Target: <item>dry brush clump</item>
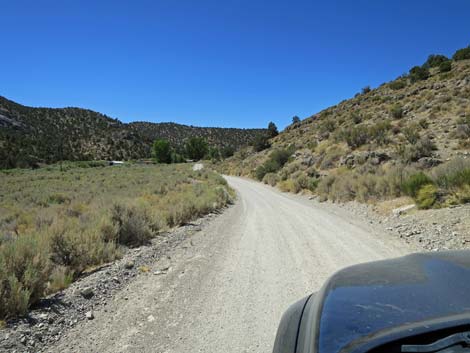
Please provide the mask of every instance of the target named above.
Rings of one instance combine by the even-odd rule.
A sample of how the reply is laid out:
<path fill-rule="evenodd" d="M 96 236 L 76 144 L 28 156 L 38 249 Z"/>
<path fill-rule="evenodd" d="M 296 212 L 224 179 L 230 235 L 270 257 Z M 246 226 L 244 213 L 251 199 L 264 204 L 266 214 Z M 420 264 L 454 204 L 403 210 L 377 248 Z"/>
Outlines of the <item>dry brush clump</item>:
<path fill-rule="evenodd" d="M 432 208 L 437 208 L 450 205 L 470 202 L 470 160 L 455 159 L 424 172 L 413 167 L 401 164 L 394 166 L 382 166 L 378 168 L 369 168 L 365 166 L 353 170 L 345 168 L 339 168 L 320 180 L 315 192 L 324 200 L 329 199 L 335 201 L 346 201 L 357 200 L 361 202 L 368 202 L 396 198 L 404 195 L 412 197 L 416 202 L 419 208 L 425 209 Z"/>
<path fill-rule="evenodd" d="M 94 168 L 74 168 L 72 164 L 65 168 L 55 166 L 37 170 L 13 170 L 0 172 L 0 278 L 0 319 L 7 319 L 23 314 L 44 295 L 65 288 L 85 270 L 113 260 L 119 257 L 126 247 L 138 246 L 147 243 L 161 231 L 184 223 L 220 208 L 230 203 L 234 195 L 224 179 L 217 174 L 207 170 L 191 171 L 191 165 L 132 165 L 120 167 Z"/>

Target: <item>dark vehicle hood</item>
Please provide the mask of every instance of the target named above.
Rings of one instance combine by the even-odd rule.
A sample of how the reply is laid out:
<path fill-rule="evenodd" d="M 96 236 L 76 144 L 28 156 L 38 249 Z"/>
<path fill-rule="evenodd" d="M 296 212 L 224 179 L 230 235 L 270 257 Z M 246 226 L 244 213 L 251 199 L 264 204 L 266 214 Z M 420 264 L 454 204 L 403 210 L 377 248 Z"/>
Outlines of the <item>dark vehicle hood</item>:
<path fill-rule="evenodd" d="M 344 269 L 332 276 L 316 297 L 317 305 L 315 332 L 316 339 L 314 351 L 321 353 L 354 352 L 356 347 L 373 336 L 418 322 L 425 324 L 431 320 L 465 314 L 470 318 L 470 252 L 466 251 L 445 252 L 409 255 L 401 258 L 358 265 Z"/>

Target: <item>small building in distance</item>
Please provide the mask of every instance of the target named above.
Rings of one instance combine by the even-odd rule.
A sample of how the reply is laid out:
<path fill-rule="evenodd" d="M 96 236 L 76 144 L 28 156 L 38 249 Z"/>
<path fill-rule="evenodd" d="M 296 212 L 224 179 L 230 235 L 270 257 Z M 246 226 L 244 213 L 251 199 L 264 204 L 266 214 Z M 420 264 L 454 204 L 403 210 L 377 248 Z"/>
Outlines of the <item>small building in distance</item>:
<path fill-rule="evenodd" d="M 122 161 L 109 161 L 109 165 L 112 166 L 119 166 L 124 165 L 124 162 Z"/>

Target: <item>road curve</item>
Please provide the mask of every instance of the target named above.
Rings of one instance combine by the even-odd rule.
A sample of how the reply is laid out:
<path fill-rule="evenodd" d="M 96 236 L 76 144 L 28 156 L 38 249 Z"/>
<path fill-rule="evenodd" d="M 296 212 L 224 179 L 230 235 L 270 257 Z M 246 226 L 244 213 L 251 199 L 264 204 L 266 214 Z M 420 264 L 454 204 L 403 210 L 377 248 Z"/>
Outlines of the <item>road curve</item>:
<path fill-rule="evenodd" d="M 239 178 L 227 177 L 231 186 L 237 190 L 239 197 L 236 204 L 192 236 L 171 254 L 171 270 L 164 276 L 142 275 L 133 282 L 108 305 L 106 311 L 100 310 L 93 321 L 85 322 L 70 330 L 55 347 L 50 347 L 50 352 L 149 352 L 170 353 L 209 352 L 240 353 L 247 352 L 266 353 L 271 352 L 277 325 L 284 310 L 293 302 L 319 288 L 327 277 L 342 267 L 357 263 L 402 255 L 410 251 L 405 245 L 388 238 L 340 208 L 319 204 L 294 195 L 284 194 L 262 184 Z"/>

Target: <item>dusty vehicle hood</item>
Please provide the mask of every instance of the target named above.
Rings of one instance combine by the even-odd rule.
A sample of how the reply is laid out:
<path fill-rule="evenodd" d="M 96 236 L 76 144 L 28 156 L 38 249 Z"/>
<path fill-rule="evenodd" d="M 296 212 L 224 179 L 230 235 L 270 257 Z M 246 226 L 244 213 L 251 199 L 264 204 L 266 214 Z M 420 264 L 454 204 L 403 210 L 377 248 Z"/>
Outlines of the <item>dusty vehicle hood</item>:
<path fill-rule="evenodd" d="M 313 351 L 321 353 L 354 352 L 357 346 L 382 332 L 391 331 L 415 323 L 422 323 L 422 327 L 433 320 L 458 316 L 470 317 L 470 252 L 466 251 L 445 252 L 409 255 L 401 258 L 358 265 L 342 270 L 331 277 L 316 297 L 318 308 L 315 327 L 316 345 Z"/>

